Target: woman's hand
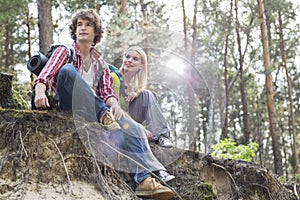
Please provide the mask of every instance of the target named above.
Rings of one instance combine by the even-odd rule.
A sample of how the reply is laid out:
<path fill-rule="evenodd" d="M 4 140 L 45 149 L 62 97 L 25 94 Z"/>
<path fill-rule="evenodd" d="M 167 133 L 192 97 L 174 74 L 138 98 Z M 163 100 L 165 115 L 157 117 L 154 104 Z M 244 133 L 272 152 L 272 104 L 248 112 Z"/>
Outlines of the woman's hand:
<path fill-rule="evenodd" d="M 128 102 L 132 102 L 138 95 L 138 93 L 136 92 L 130 92 L 126 98 L 126 99 Z"/>
<path fill-rule="evenodd" d="M 146 134 L 149 142 L 151 142 L 153 139 L 153 135 L 149 130 L 145 129 Z"/>

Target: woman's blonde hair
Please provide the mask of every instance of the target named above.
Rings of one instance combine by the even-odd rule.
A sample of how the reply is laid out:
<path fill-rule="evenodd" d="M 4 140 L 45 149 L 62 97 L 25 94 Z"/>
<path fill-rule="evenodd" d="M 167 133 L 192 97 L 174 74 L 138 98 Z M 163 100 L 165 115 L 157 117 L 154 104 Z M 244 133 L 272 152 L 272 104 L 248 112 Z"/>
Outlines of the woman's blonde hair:
<path fill-rule="evenodd" d="M 123 57 L 128 51 L 134 51 L 141 55 L 141 61 L 144 66 L 143 68 L 137 71 L 137 72 L 130 81 L 131 90 L 139 93 L 140 91 L 146 87 L 147 83 L 147 75 L 148 65 L 147 56 L 144 50 L 141 48 L 137 46 L 133 46 L 129 48 L 123 53 Z M 120 71 L 123 71 L 123 64 L 120 69 Z"/>

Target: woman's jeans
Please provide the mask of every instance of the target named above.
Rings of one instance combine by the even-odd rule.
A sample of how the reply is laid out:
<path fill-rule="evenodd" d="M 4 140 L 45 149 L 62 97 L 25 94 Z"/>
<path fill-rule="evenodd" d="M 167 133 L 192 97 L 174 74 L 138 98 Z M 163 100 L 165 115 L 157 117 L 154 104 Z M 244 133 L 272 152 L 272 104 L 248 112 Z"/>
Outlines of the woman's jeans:
<path fill-rule="evenodd" d="M 98 122 L 100 118 L 105 111 L 109 109 L 104 102 L 95 95 L 93 91 L 90 87 L 83 79 L 75 67 L 71 64 L 65 64 L 60 70 L 58 75 L 57 88 L 57 92 L 59 100 L 59 105 L 60 109 L 65 110 L 72 110 L 73 113 L 85 118 L 88 121 L 96 121 Z"/>
<path fill-rule="evenodd" d="M 148 90 L 143 90 L 138 97 L 135 98 L 129 105 L 129 115 L 136 121 L 141 124 L 145 122 L 146 128 L 148 130 L 153 134 L 153 141 L 157 141 L 161 135 L 168 137 L 170 136 L 170 129 L 168 123 L 166 119 L 163 115 L 160 108 L 157 98 L 154 93 Z"/>

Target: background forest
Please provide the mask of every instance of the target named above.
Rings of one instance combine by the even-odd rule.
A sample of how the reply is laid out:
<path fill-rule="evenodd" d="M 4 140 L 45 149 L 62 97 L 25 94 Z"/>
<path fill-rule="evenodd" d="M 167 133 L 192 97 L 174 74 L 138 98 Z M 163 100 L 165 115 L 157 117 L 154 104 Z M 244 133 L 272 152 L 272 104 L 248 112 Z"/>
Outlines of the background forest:
<path fill-rule="evenodd" d="M 28 92 L 35 77 L 29 74 L 26 67 L 27 61 L 35 51 L 45 52 L 52 43 L 72 43 L 68 35 L 68 24 L 72 13 L 81 8 L 94 8 L 101 14 L 106 30 L 105 38 L 98 47 L 106 61 L 120 67 L 120 54 L 129 46 L 138 45 L 145 49 L 149 58 L 149 88 L 157 92 L 164 114 L 168 117 L 172 130 L 172 137 L 178 147 L 208 153 L 212 152 L 211 145 L 218 143 L 221 139 L 230 138 L 238 144 L 258 143 L 258 148 L 253 161 L 268 168 L 288 180 L 297 177 L 299 161 L 300 101 L 299 56 L 300 48 L 299 1 L 295 0 L 210 0 L 119 0 L 92 0 L 78 1 L 42 0 L 1 0 L 0 25 L 0 71 L 15 74 L 14 88 L 29 102 Z"/>

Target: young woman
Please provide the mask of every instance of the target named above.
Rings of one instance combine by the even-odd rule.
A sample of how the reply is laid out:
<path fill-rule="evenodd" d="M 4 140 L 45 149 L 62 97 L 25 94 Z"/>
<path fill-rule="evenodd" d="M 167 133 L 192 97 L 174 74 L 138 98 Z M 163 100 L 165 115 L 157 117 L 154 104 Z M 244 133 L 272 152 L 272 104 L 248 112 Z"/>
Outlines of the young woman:
<path fill-rule="evenodd" d="M 144 124 L 150 141 L 153 141 L 159 145 L 166 148 L 171 148 L 173 145 L 169 138 L 170 138 L 170 129 L 168 123 L 166 119 L 163 115 L 159 106 L 157 98 L 153 92 L 146 89 L 147 79 L 147 58 L 146 54 L 142 48 L 134 46 L 135 47 L 131 47 L 124 52 L 122 59 L 122 65 L 119 70 L 121 77 L 118 77 L 116 73 L 111 73 L 114 79 L 114 90 L 117 95 L 122 108 L 127 111 L 132 118 L 140 124 Z M 166 181 L 172 180 L 175 177 L 162 170 L 159 173 L 160 178 Z"/>
<path fill-rule="evenodd" d="M 157 100 L 157 98 L 153 92 L 146 89 L 147 79 L 147 57 L 145 53 L 142 48 L 138 47 L 131 47 L 125 51 L 123 55 L 122 65 L 119 71 L 123 78 L 123 82 L 124 86 L 120 88 L 119 97 L 121 104 L 122 108 L 128 111 L 129 115 L 136 121 L 140 123 L 145 123 L 146 129 L 151 132 L 152 136 L 153 136 L 152 140 L 158 144 L 163 147 L 169 148 L 173 146 L 170 140 L 170 129 L 168 123 L 166 119 L 163 115 Z"/>

